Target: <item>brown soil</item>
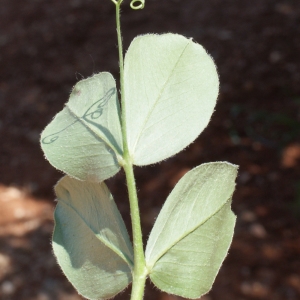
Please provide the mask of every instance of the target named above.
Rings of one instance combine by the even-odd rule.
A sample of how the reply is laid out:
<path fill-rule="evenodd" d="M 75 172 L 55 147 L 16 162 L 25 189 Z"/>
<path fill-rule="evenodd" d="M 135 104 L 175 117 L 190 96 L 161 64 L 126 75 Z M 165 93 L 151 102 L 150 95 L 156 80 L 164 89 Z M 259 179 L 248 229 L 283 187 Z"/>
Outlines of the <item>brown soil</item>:
<path fill-rule="evenodd" d="M 199 0 L 147 0 L 144 11 L 131 11 L 125 4 L 122 15 L 125 48 L 135 35 L 150 32 L 176 32 L 195 39 L 205 47 L 216 61 L 221 79 L 221 87 L 218 105 L 208 128 L 188 149 L 163 163 L 145 168 L 136 168 L 144 232 L 147 236 L 164 200 L 179 178 L 188 170 L 204 162 L 227 160 L 240 166 L 237 188 L 233 201 L 233 209 L 238 217 L 235 236 L 228 256 L 210 293 L 201 300 L 245 300 L 260 299 L 289 300 L 300 299 L 300 81 L 300 2 L 296 0 L 254 0 L 250 1 L 218 0 L 205 1 Z M 0 134 L 1 138 L 0 153 L 0 300 L 70 300 L 81 299 L 61 273 L 51 252 L 50 238 L 53 226 L 52 213 L 55 205 L 52 187 L 62 174 L 53 169 L 43 157 L 39 144 L 39 134 L 68 99 L 68 94 L 77 80 L 100 71 L 111 71 L 117 78 L 118 68 L 114 21 L 114 9 L 109 0 L 68 0 L 64 1 L 50 0 L 0 0 Z M 107 182 L 130 229 L 130 222 L 123 174 L 121 173 Z M 160 293 L 149 283 L 145 299 L 175 300 L 180 298 Z M 115 299 L 130 299 L 128 289 Z"/>

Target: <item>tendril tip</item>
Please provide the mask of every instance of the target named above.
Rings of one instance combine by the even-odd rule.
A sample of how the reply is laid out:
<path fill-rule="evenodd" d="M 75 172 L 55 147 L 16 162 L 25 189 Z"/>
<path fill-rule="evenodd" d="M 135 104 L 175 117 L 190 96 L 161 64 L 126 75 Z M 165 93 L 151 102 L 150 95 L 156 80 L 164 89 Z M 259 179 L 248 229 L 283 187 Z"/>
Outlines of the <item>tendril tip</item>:
<path fill-rule="evenodd" d="M 143 9 L 145 5 L 145 0 L 132 0 L 130 4 L 130 7 L 135 10 Z"/>

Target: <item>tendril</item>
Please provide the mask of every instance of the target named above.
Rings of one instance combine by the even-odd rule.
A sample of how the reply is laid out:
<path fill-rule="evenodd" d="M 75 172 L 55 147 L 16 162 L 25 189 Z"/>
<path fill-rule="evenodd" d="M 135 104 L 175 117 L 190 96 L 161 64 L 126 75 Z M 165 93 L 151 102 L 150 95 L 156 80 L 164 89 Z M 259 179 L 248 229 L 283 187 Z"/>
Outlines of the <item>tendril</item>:
<path fill-rule="evenodd" d="M 130 7 L 135 10 L 143 9 L 145 5 L 145 0 L 131 0 Z M 124 0 L 111 0 L 114 4 L 120 6 L 123 1 Z"/>
<path fill-rule="evenodd" d="M 142 9 L 144 8 L 145 4 L 145 0 L 132 0 L 130 4 L 130 7 L 135 10 Z"/>

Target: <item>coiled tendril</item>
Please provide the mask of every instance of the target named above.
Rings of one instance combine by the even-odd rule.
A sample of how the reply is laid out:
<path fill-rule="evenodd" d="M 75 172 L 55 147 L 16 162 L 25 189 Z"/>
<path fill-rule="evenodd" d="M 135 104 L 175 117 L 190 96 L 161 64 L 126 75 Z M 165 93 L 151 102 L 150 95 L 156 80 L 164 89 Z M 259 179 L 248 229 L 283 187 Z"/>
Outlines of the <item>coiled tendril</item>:
<path fill-rule="evenodd" d="M 145 0 L 132 0 L 130 4 L 130 7 L 135 10 L 142 9 L 144 8 L 145 4 Z"/>
<path fill-rule="evenodd" d="M 131 0 L 130 7 L 135 10 L 143 9 L 145 5 L 145 0 Z M 123 1 L 124 0 L 111 0 L 114 4 L 120 6 Z"/>

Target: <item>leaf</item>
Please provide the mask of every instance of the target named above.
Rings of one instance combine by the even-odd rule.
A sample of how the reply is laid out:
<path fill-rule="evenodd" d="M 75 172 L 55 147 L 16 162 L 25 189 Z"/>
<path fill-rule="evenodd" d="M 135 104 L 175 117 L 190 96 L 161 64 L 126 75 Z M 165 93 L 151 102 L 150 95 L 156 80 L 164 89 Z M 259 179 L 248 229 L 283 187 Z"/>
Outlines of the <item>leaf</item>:
<path fill-rule="evenodd" d="M 167 199 L 155 223 L 149 238 L 146 249 L 146 263 L 150 274 L 150 278 L 157 287 L 165 292 L 193 299 L 198 298 L 210 290 L 220 267 L 227 253 L 232 239 L 235 222 L 235 215 L 230 211 L 231 198 L 235 185 L 235 180 L 237 173 L 237 166 L 223 162 L 212 163 L 203 164 L 187 173 L 178 183 Z"/>
<path fill-rule="evenodd" d="M 161 35 L 149 34 L 135 38 L 131 44 L 125 57 L 124 72 L 124 77 L 126 124 L 127 136 L 129 152 L 135 165 L 146 165 L 158 162 L 177 153 L 194 141 L 207 125 L 213 112 L 219 88 L 218 76 L 214 62 L 202 46 L 182 36 L 170 33 Z"/>
<path fill-rule="evenodd" d="M 104 72 L 78 82 L 73 89 L 68 102 L 63 110 L 57 114 L 50 124 L 46 127 L 41 136 L 41 145 L 46 157 L 53 166 L 71 176 L 81 180 L 97 181 L 100 182 L 112 176 L 118 172 L 120 168 L 118 161 L 121 157 L 123 152 L 122 147 L 122 138 L 119 114 L 119 106 L 115 82 L 111 74 Z"/>
<path fill-rule="evenodd" d="M 81 295 L 89 299 L 93 299 L 108 298 L 112 297 L 124 289 L 132 280 L 131 270 L 133 263 L 133 252 L 127 231 L 121 216 L 105 183 L 100 183 L 84 182 L 65 176 L 58 183 L 55 188 L 58 200 L 58 202 L 55 212 L 55 227 L 53 237 L 53 249 L 60 266 L 67 277 Z"/>

